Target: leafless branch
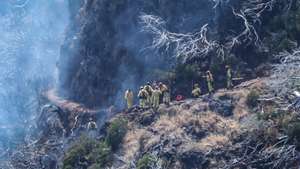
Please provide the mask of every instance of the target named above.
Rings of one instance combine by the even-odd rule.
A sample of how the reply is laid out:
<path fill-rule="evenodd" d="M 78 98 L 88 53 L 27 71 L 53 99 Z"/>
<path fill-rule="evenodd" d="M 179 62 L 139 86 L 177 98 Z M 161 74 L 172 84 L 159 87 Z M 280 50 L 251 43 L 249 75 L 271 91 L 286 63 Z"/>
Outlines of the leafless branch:
<path fill-rule="evenodd" d="M 249 22 L 246 15 L 243 11 L 237 12 L 233 9 L 233 14 L 238 17 L 242 19 L 243 21 L 244 30 L 236 36 L 232 38 L 229 48 L 233 48 L 234 46 L 239 45 L 243 42 L 252 42 L 256 45 L 258 45 L 260 43 L 260 39 L 258 34 L 253 24 Z"/>
<path fill-rule="evenodd" d="M 276 57 L 281 58 L 281 62 L 278 64 L 274 66 L 273 72 L 271 78 L 271 79 L 268 83 L 271 89 L 275 93 L 279 96 L 283 97 L 292 92 L 298 89 L 300 80 L 300 74 L 299 76 L 300 68 L 300 49 L 297 49 L 292 52 L 288 52 L 286 51 L 281 53 Z"/>
<path fill-rule="evenodd" d="M 184 62 L 190 59 L 197 58 L 205 58 L 212 51 L 216 51 L 215 55 L 224 59 L 225 53 L 231 52 L 232 48 L 245 44 L 247 45 L 252 44 L 256 45 L 258 47 L 263 47 L 260 39 L 259 34 L 256 29 L 256 25 L 261 25 L 261 17 L 264 12 L 272 10 L 275 4 L 278 0 L 245 0 L 242 4 L 237 10 L 232 7 L 232 11 L 233 15 L 242 20 L 240 27 L 243 31 L 239 32 L 232 33 L 231 34 L 232 30 L 227 30 L 229 35 L 225 41 L 226 42 L 220 43 L 217 39 L 213 39 L 208 37 L 209 31 L 209 24 L 204 24 L 198 32 L 192 33 L 179 33 L 171 32 L 166 29 L 166 22 L 161 18 L 157 16 L 149 15 L 144 14 L 140 16 L 140 20 L 142 24 L 142 31 L 149 33 L 153 35 L 153 39 L 152 44 L 150 48 L 155 50 L 168 52 L 169 51 L 174 51 L 173 55 L 176 59 L 180 59 Z M 216 7 L 222 4 L 230 6 L 230 0 L 211 0 L 214 4 L 212 10 L 218 10 Z"/>
<path fill-rule="evenodd" d="M 153 42 L 150 48 L 158 50 L 163 48 L 167 53 L 170 49 L 174 49 L 174 57 L 177 59 L 182 59 L 183 63 L 190 59 L 197 57 L 204 57 L 208 55 L 212 50 L 218 49 L 218 54 L 223 56 L 224 52 L 217 42 L 209 39 L 207 36 L 208 30 L 208 23 L 202 26 L 199 32 L 193 33 L 188 33 L 186 34 L 170 32 L 165 28 L 166 23 L 159 17 L 151 15 L 143 15 L 139 17 L 143 26 L 143 31 L 153 34 Z"/>

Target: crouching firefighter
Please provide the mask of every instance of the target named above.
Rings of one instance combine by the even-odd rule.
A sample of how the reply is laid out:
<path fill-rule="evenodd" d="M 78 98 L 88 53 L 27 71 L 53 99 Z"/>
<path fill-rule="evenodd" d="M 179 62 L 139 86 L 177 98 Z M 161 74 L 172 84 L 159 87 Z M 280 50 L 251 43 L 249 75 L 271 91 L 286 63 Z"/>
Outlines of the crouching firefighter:
<path fill-rule="evenodd" d="M 192 96 L 195 98 L 199 98 L 201 95 L 201 90 L 199 86 L 200 85 L 196 83 L 194 86 L 194 89 L 192 91 Z"/>

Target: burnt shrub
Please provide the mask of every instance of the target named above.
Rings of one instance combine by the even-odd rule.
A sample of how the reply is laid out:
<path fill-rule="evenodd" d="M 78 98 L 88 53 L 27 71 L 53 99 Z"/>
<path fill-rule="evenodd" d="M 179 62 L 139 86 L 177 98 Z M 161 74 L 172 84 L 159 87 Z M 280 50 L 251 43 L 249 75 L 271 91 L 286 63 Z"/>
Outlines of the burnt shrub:
<path fill-rule="evenodd" d="M 289 124 L 287 126 L 285 130 L 291 141 L 292 140 L 296 141 L 298 148 L 300 147 L 300 121 L 296 122 L 292 122 Z"/>
<path fill-rule="evenodd" d="M 254 90 L 252 90 L 247 96 L 246 103 L 250 108 L 254 108 L 258 105 L 259 93 L 258 91 Z"/>

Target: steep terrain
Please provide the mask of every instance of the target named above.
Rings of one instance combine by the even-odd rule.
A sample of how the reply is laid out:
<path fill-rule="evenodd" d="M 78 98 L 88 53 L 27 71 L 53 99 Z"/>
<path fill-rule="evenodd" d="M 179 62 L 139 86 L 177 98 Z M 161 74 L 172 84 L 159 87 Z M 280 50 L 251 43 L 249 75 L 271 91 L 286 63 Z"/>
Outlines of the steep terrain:
<path fill-rule="evenodd" d="M 110 166 L 113 168 L 144 168 L 142 167 L 163 168 L 193 169 L 200 168 L 242 168 L 246 167 L 257 168 L 297 168 L 297 152 L 296 147 L 281 130 L 279 126 L 273 126 L 277 124 L 276 119 L 271 119 L 259 118 L 260 108 L 265 109 L 263 116 L 266 116 L 270 107 L 270 101 L 266 102 L 262 101 L 257 108 L 252 107 L 254 102 L 249 101 L 250 96 L 253 91 L 257 91 L 262 92 L 266 90 L 266 82 L 270 79 L 266 78 L 261 78 L 248 81 L 243 83 L 231 90 L 226 90 L 222 89 L 218 91 L 211 97 L 205 95 L 198 99 L 189 99 L 178 102 L 174 101 L 168 106 L 162 104 L 156 112 L 151 109 L 143 109 L 136 107 L 116 115 L 98 130 L 97 135 L 97 140 L 100 144 L 104 141 L 109 142 L 111 136 L 116 139 L 114 143 L 106 143 L 118 146 L 104 154 L 104 149 L 93 150 L 87 147 L 97 145 L 98 143 L 89 142 L 89 138 L 83 138 L 73 146 L 72 136 L 68 136 L 67 152 L 64 156 L 63 168 L 88 168 Z M 81 113 L 80 117 L 87 116 L 83 119 L 79 120 L 72 130 L 76 131 L 80 130 L 85 133 L 89 133 L 85 127 L 87 123 L 87 119 L 93 115 L 88 113 L 85 115 Z M 96 155 L 97 163 L 89 158 L 88 154 L 97 152 L 100 156 Z M 99 113 L 97 116 L 93 116 L 101 127 L 103 119 Z M 127 124 L 125 126 L 120 124 L 119 119 L 125 120 Z M 78 117 L 70 118 L 70 123 L 78 120 Z M 62 165 L 62 161 L 58 158 L 55 164 Z M 46 147 L 43 144 L 37 143 L 39 146 Z M 75 138 L 81 135 L 76 134 Z"/>
<path fill-rule="evenodd" d="M 44 107 L 39 118 L 38 128 L 40 129 L 35 143 L 22 147 L 12 155 L 11 165 L 19 169 L 38 169 L 42 168 L 49 169 L 61 168 L 66 169 L 95 169 L 109 167 L 113 169 L 131 169 L 135 168 L 142 169 L 150 168 L 177 169 L 196 169 L 207 168 L 218 169 L 222 168 L 231 169 L 237 168 L 241 169 L 245 167 L 263 169 L 267 168 L 284 169 L 297 168 L 298 150 L 297 142 L 294 142 L 292 138 L 298 140 L 297 136 L 288 132 L 298 132 L 296 128 L 285 131 L 285 125 L 291 125 L 297 121 L 298 115 L 286 112 L 282 115 L 274 113 L 274 106 L 271 100 L 257 100 L 259 95 L 253 95 L 254 91 L 263 94 L 266 90 L 266 83 L 271 79 L 267 78 L 258 78 L 241 84 L 230 90 L 219 89 L 213 96 L 204 95 L 197 99 L 188 99 L 181 101 L 174 101 L 167 105 L 161 104 L 157 111 L 150 109 L 142 109 L 136 106 L 131 109 L 115 114 L 113 109 L 107 110 L 91 110 L 73 102 L 60 98 L 52 91 L 46 95 L 51 104 Z M 97 122 L 99 128 L 94 131 L 87 130 L 87 126 L 90 118 Z"/>
<path fill-rule="evenodd" d="M 199 27 L 206 22 L 210 22 L 214 12 L 209 10 L 214 3 L 207 3 L 206 0 L 200 0 L 188 1 L 184 0 L 176 1 L 167 0 L 161 1 L 152 0 L 148 1 L 137 0 L 123 0 L 117 1 L 103 0 L 85 1 L 70 30 L 75 30 L 68 38 L 62 48 L 62 53 L 60 62 L 61 82 L 62 88 L 68 93 L 71 98 L 81 102 L 89 106 L 97 106 L 115 104 L 117 105 L 120 97 L 119 91 L 124 90 L 129 87 L 136 88 L 144 81 L 149 80 L 155 69 L 167 69 L 171 63 L 162 57 L 155 55 L 144 50 L 149 44 L 149 36 L 142 32 L 139 23 L 139 15 L 143 13 L 153 13 L 161 15 L 169 21 L 170 28 L 187 32 L 192 31 Z M 184 18 L 178 17 L 179 16 L 184 16 Z"/>
<path fill-rule="evenodd" d="M 295 0 L 267 0 L 263 1 L 243 0 L 216 1 L 212 0 L 151 0 L 147 1 L 139 0 L 120 0 L 116 1 L 106 0 L 94 0 L 82 1 L 72 2 L 72 22 L 68 28 L 66 40 L 62 47 L 59 64 L 61 92 L 70 98 L 91 107 L 100 106 L 120 105 L 120 99 L 124 90 L 128 88 L 136 88 L 143 83 L 149 80 L 162 80 L 170 83 L 174 88 L 173 92 L 180 91 L 188 95 L 183 89 L 191 86 L 194 81 L 202 80 L 202 72 L 211 69 L 215 75 L 218 88 L 224 84 L 224 65 L 229 64 L 233 65 L 235 76 L 243 76 L 247 79 L 255 78 L 257 74 L 264 75 L 269 66 L 264 64 L 274 60 L 273 55 L 285 49 L 289 50 L 294 48 L 298 43 L 299 26 L 296 21 L 299 14 L 299 2 Z M 185 34 L 199 32 L 203 26 L 207 24 L 203 41 L 209 43 L 216 42 L 220 48 L 208 47 L 206 56 L 199 55 L 183 64 L 178 64 L 172 50 L 177 46 L 172 43 L 166 51 L 165 46 L 154 51 L 147 48 L 153 44 L 156 36 L 143 30 L 140 18 L 143 14 L 161 17 L 165 23 L 164 28 L 173 33 Z M 159 41 L 162 45 L 171 38 L 167 37 Z"/>
<path fill-rule="evenodd" d="M 273 90 L 268 83 L 275 80 L 269 77 L 273 64 L 285 60 L 285 55 L 276 56 L 282 50 L 290 51 L 298 46 L 300 28 L 298 24 L 300 4 L 298 0 L 250 0 L 175 0 L 70 0 L 71 22 L 66 32 L 66 37 L 61 49 L 61 56 L 57 64 L 60 76 L 59 87 L 45 92 L 41 103 L 45 103 L 38 115 L 35 132 L 31 134 L 30 139 L 35 141 L 19 147 L 17 151 L 11 151 L 11 163 L 0 164 L 0 168 L 33 169 L 97 169 L 102 168 L 123 169 L 195 169 L 208 168 L 241 169 L 246 168 L 269 169 L 296 169 L 299 165 L 300 130 L 299 111 L 293 107 L 294 97 L 289 96 L 291 87 L 284 90 L 286 95 L 278 95 L 274 92 L 282 89 Z M 170 87 L 173 100 L 178 93 L 188 99 L 181 101 L 174 101 L 169 105 L 162 104 L 157 111 L 150 109 L 143 109 L 138 106 L 128 110 L 119 111 L 122 107 L 124 90 L 130 87 L 136 93 L 140 85 L 144 85 L 148 81 L 163 81 Z M 214 75 L 216 91 L 212 96 L 205 95 L 196 99 L 191 98 L 191 87 L 199 82 L 205 94 L 207 90 L 204 72 L 210 69 Z M 232 65 L 235 88 L 231 90 L 222 89 L 226 82 L 225 64 Z M 177 58 L 176 48 L 190 52 L 191 45 L 195 53 L 183 53 Z M 92 129 L 88 128 L 90 122 L 96 122 L 97 128 Z M 298 54 L 297 50 L 294 55 L 297 62 Z M 293 81 L 290 86 L 295 86 Z"/>
<path fill-rule="evenodd" d="M 147 155 L 151 155 L 156 165 L 150 163 L 155 168 L 184 168 L 188 169 L 197 168 L 241 168 L 244 166 L 260 168 L 267 162 L 255 165 L 240 156 L 243 152 L 250 156 L 245 148 L 252 145 L 242 145 L 247 144 L 245 140 L 256 132 L 259 134 L 261 122 L 257 121 L 255 114 L 249 110 L 246 101 L 247 96 L 253 89 L 258 90 L 262 90 L 264 86 L 264 79 L 256 79 L 237 86 L 233 91 L 220 90 L 211 98 L 204 96 L 199 99 L 190 99 L 179 102 L 172 102 L 170 106 L 161 105 L 157 112 L 150 110 L 143 111 L 135 109 L 124 114 L 120 117 L 128 119 L 128 130 L 120 149 L 116 154 L 115 161 L 112 168 L 134 168 L 138 166 L 138 161 Z M 284 164 L 277 164 L 280 166 L 286 165 Z M 263 151 L 261 146 L 259 151 Z M 273 164 L 267 165 L 269 168 Z M 257 159 L 249 159 L 254 161 Z"/>
<path fill-rule="evenodd" d="M 180 142 L 184 141 L 188 145 L 192 145 L 196 143 L 201 144 L 199 141 L 216 137 L 222 141 L 228 140 L 228 136 L 240 129 L 239 120 L 248 115 L 250 115 L 244 102 L 249 90 L 255 87 L 260 88 L 262 81 L 260 79 L 249 82 L 246 89 L 242 88 L 237 88 L 232 91 L 220 91 L 215 94 L 214 98 L 225 97 L 225 107 L 217 107 L 223 105 L 209 103 L 212 100 L 205 96 L 201 99 L 190 99 L 180 102 L 172 102 L 170 106 L 161 105 L 160 109 L 156 113 L 152 110 L 143 110 L 137 107 L 131 110 L 117 114 L 113 119 L 121 118 L 128 119 L 129 124 L 128 132 L 124 138 L 124 142 L 118 156 L 125 161 L 135 161 L 137 157 L 150 150 L 153 146 L 157 146 L 166 139 L 170 139 L 174 136 Z M 28 168 L 40 168 L 38 167 L 49 165 L 49 169 L 54 169 L 51 166 L 61 165 L 63 155 L 65 152 L 81 134 L 87 134 L 87 124 L 91 118 L 97 122 L 99 127 L 97 134 L 98 136 L 105 135 L 105 131 L 110 122 L 104 125 L 104 122 L 113 116 L 115 110 L 92 110 L 84 107 L 77 103 L 66 100 L 57 96 L 54 91 L 50 91 L 44 95 L 50 104 L 43 107 L 39 120 L 37 125 L 39 129 L 36 142 L 31 145 L 27 145 L 22 148 L 12 156 L 12 163 L 17 169 Z M 142 137 L 149 145 L 149 149 L 141 150 L 140 144 Z M 225 112 L 228 118 L 223 117 L 222 112 Z M 229 131 L 225 131 L 225 126 L 228 126 Z M 212 110 L 220 111 L 220 115 Z M 120 165 L 116 159 L 116 165 Z M 122 166 L 115 166 L 116 169 Z M 168 137 L 163 139 L 164 135 Z"/>

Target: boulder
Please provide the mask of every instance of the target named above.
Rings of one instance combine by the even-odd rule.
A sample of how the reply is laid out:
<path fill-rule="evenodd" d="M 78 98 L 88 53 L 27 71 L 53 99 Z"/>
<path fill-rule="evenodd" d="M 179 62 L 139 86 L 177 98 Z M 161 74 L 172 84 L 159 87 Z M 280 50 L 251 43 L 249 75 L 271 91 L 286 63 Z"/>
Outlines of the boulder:
<path fill-rule="evenodd" d="M 149 109 L 149 110 L 143 113 L 139 116 L 138 121 L 139 123 L 145 126 L 149 125 L 153 122 L 155 121 L 155 112 L 151 109 Z"/>
<path fill-rule="evenodd" d="M 206 159 L 205 154 L 198 150 L 182 150 L 184 151 L 179 154 L 179 157 L 184 169 L 206 169 L 208 165 L 209 161 Z"/>
<path fill-rule="evenodd" d="M 40 138 L 46 138 L 49 140 L 50 138 L 54 139 L 58 139 L 63 137 L 66 133 L 66 131 L 64 125 L 65 124 L 67 123 L 67 116 L 59 107 L 52 105 L 47 105 L 43 107 L 39 118 L 37 121 L 37 126 L 39 129 L 41 133 Z"/>
<path fill-rule="evenodd" d="M 225 117 L 232 116 L 233 114 L 234 104 L 233 106 L 232 100 L 227 99 L 227 100 L 212 99 L 210 100 L 209 101 L 209 106 L 210 110 L 215 112 Z"/>

